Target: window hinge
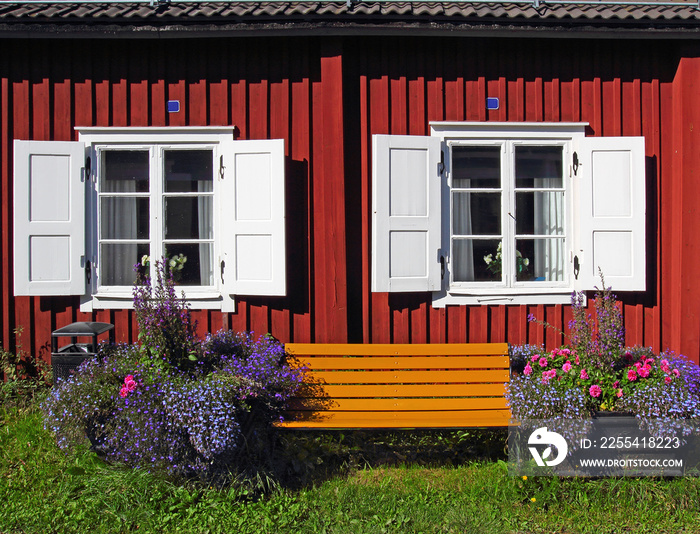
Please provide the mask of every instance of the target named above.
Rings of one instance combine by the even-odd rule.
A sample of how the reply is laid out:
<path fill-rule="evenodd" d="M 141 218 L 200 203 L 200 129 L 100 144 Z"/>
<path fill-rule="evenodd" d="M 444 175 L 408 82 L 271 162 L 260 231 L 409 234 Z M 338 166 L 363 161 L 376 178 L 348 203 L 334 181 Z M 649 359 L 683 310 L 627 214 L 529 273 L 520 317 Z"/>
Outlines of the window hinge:
<path fill-rule="evenodd" d="M 445 168 L 444 161 L 445 157 L 445 153 L 442 149 L 440 153 L 441 154 L 441 158 L 439 163 L 438 164 L 438 176 L 442 176 L 443 173 Z"/>
<path fill-rule="evenodd" d="M 225 168 L 224 161 L 224 157 L 222 154 L 220 157 L 220 167 L 219 171 L 220 179 L 224 180 L 224 174 Z"/>
<path fill-rule="evenodd" d="M 577 174 L 578 169 L 580 165 L 580 164 L 577 152 L 573 152 L 573 163 L 572 167 L 574 175 L 575 177 Z"/>
<path fill-rule="evenodd" d="M 578 280 L 578 278 L 580 270 L 580 262 L 578 256 L 576 255 L 573 260 L 573 271 L 575 279 Z"/>

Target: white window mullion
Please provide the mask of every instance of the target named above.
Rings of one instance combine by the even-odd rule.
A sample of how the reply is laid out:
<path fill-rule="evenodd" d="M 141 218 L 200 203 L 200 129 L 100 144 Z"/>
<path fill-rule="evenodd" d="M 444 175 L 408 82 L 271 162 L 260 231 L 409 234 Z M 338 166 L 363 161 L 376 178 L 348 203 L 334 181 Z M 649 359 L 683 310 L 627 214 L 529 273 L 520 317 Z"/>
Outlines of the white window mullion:
<path fill-rule="evenodd" d="M 503 264 L 504 282 L 507 287 L 512 287 L 514 281 L 515 263 L 515 220 L 511 215 L 515 215 L 515 194 L 514 190 L 515 172 L 515 161 L 514 146 L 512 142 L 507 142 L 504 146 L 502 162 L 502 215 Z"/>
<path fill-rule="evenodd" d="M 152 281 L 156 279 L 156 262 L 162 258 L 163 254 L 163 230 L 162 226 L 164 220 L 162 216 L 164 199 L 163 194 L 163 153 L 164 147 L 160 146 L 155 146 L 150 148 L 150 183 L 149 187 L 150 195 L 150 218 L 149 235 L 150 239 L 149 248 L 151 261 L 150 264 L 150 272 Z"/>

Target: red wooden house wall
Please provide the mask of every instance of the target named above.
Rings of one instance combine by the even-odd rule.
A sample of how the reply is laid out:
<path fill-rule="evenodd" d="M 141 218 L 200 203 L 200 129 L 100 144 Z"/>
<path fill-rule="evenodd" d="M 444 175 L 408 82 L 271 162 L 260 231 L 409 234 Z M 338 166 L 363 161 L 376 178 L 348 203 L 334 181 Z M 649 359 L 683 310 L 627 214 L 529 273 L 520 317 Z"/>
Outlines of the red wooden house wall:
<path fill-rule="evenodd" d="M 0 331 L 4 348 L 14 349 L 13 328 L 23 327 L 22 345 L 48 359 L 50 331 L 78 319 L 114 322 L 118 341 L 136 339 L 132 312 L 108 310 L 79 313 L 77 298 L 12 296 L 12 139 L 74 140 L 76 126 L 235 125 L 240 139 L 285 138 L 287 167 L 288 295 L 283 298 L 237 298 L 237 312 L 195 311 L 200 333 L 224 327 L 272 334 L 284 341 L 355 342 L 431 342 L 498 341 L 558 344 L 562 337 L 526 320 L 529 313 L 565 330 L 571 314 L 568 306 L 455 306 L 433 309 L 429 294 L 374 294 L 370 292 L 370 135 L 380 133 L 427 135 L 430 120 L 590 122 L 589 135 L 643 135 L 647 143 L 647 292 L 621 295 L 629 343 L 674 349 L 697 361 L 700 348 L 700 248 L 697 244 L 700 153 L 696 132 L 700 129 L 700 48 L 677 41 L 372 37 L 248 38 L 129 40 L 11 39 L 2 41 L 0 61 L 1 294 Z M 181 100 L 181 113 L 166 113 L 166 101 Z M 499 97 L 500 109 L 486 111 L 485 97 Z"/>

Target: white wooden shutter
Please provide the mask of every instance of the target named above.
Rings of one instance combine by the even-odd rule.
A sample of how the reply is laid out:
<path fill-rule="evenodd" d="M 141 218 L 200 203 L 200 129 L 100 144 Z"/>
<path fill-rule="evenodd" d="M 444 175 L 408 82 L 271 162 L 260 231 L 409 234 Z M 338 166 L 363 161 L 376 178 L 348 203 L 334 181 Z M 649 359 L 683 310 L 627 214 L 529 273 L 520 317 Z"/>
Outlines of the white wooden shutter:
<path fill-rule="evenodd" d="M 82 295 L 85 291 L 85 275 L 82 263 L 85 259 L 85 184 L 82 174 L 85 158 L 84 144 L 79 142 L 35 141 L 24 141 L 14 140 L 14 295 Z"/>
<path fill-rule="evenodd" d="M 221 274 L 224 291 L 232 295 L 267 295 L 284 296 L 286 291 L 285 198 L 284 139 L 272 140 L 252 140 L 230 141 L 222 145 L 224 172 L 221 181 L 220 216 L 222 232 L 221 240 L 222 260 Z"/>
<path fill-rule="evenodd" d="M 579 162 L 574 179 L 577 183 L 579 198 L 579 238 L 574 253 L 578 259 L 579 269 L 578 277 L 575 281 L 577 290 L 592 289 L 600 284 L 598 269 L 602 270 L 606 285 L 620 291 L 645 290 L 646 273 L 645 242 L 645 150 L 643 137 L 583 137 L 575 148 Z"/>
<path fill-rule="evenodd" d="M 441 239 L 441 178 L 438 168 L 440 161 L 440 140 L 434 137 L 386 135 L 373 135 L 372 260 L 372 292 L 384 292 L 437 291 L 441 289 L 441 272 L 439 254 Z"/>

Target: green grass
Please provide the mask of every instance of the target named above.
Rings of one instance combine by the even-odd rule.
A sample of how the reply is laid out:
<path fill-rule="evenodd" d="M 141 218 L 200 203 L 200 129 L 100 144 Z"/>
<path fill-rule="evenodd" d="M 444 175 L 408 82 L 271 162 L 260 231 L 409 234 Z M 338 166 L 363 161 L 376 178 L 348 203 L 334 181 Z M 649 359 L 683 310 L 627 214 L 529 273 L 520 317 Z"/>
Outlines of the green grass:
<path fill-rule="evenodd" d="M 0 406 L 0 533 L 209 533 L 431 533 L 691 533 L 700 532 L 700 480 L 695 478 L 655 479 L 562 479 L 541 477 L 526 479 L 509 477 L 503 461 L 473 461 L 451 466 L 432 467 L 405 465 L 344 470 L 343 474 L 317 476 L 316 483 L 296 490 L 278 488 L 260 499 L 239 486 L 215 489 L 192 484 L 181 486 L 149 473 L 106 465 L 86 448 L 68 455 L 56 448 L 51 436 L 44 431 L 40 412 L 34 407 Z"/>

